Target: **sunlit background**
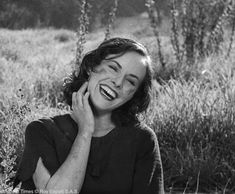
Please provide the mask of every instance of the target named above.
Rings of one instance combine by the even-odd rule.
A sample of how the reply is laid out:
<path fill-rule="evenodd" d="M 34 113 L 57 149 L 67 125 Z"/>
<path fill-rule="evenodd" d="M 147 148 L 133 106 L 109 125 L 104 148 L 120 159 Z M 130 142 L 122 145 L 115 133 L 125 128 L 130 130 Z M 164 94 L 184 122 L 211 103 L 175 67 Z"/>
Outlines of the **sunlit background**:
<path fill-rule="evenodd" d="M 147 47 L 153 58 L 154 74 L 154 99 L 149 110 L 143 117 L 143 121 L 150 125 L 157 134 L 160 146 L 164 171 L 165 189 L 168 193 L 174 192 L 183 193 L 193 192 L 222 193 L 235 192 L 235 51 L 234 47 L 235 17 L 235 0 L 229 0 L 86 0 L 0 0 L 0 193 L 10 191 L 12 187 L 11 180 L 15 173 L 24 145 L 24 131 L 27 124 L 33 120 L 67 112 L 69 108 L 64 104 L 62 95 L 63 79 L 75 68 L 79 68 L 79 63 L 84 53 L 92 49 L 106 39 L 117 36 L 131 38 L 139 41 Z"/>

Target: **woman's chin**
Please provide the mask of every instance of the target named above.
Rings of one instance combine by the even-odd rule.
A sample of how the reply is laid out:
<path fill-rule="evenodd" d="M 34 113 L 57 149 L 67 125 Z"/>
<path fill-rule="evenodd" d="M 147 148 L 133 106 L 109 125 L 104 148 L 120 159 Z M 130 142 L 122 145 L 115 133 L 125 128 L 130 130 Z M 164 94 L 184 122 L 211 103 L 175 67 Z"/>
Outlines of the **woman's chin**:
<path fill-rule="evenodd" d="M 108 97 L 103 96 L 102 94 L 98 94 L 98 95 L 94 93 L 91 93 L 90 99 L 90 103 L 92 107 L 95 112 L 110 113 L 114 110 L 121 106 L 124 102 L 122 102 L 118 99 L 113 99 L 113 100 L 108 98 Z"/>
<path fill-rule="evenodd" d="M 112 107 L 111 107 L 106 103 L 99 101 L 101 100 L 96 100 L 92 98 L 90 98 L 90 104 L 94 112 L 99 113 L 111 113 L 112 111 Z"/>

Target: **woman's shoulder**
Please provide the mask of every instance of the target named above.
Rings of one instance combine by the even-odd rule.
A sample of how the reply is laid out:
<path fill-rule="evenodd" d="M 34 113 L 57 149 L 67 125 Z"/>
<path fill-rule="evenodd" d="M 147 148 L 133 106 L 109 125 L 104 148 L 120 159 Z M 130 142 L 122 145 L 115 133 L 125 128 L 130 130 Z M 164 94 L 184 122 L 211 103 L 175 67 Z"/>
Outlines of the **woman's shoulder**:
<path fill-rule="evenodd" d="M 36 119 L 30 122 L 28 125 L 29 126 L 42 125 L 40 126 L 45 125 L 56 125 L 60 124 L 69 120 L 69 114 L 60 114 L 62 115 L 57 115 L 49 117 L 43 117 L 39 119 Z"/>
<path fill-rule="evenodd" d="M 136 131 L 136 136 L 138 139 L 143 141 L 148 140 L 155 140 L 156 138 L 156 134 L 152 128 L 145 124 L 138 124 L 134 126 L 134 130 Z"/>
<path fill-rule="evenodd" d="M 68 119 L 68 115 L 66 114 L 62 115 L 58 115 L 51 117 L 43 117 L 39 119 L 31 121 L 27 126 L 25 131 L 25 135 L 28 136 L 48 136 L 52 137 L 52 134 L 60 128 L 61 128 L 60 125 L 64 125 L 68 122 L 66 122 Z"/>
<path fill-rule="evenodd" d="M 144 124 L 142 124 L 134 126 L 134 130 L 136 134 L 135 137 L 135 142 L 137 150 L 140 155 L 144 154 L 148 152 L 151 152 L 158 147 L 158 142 L 156 134 L 152 128 Z"/>

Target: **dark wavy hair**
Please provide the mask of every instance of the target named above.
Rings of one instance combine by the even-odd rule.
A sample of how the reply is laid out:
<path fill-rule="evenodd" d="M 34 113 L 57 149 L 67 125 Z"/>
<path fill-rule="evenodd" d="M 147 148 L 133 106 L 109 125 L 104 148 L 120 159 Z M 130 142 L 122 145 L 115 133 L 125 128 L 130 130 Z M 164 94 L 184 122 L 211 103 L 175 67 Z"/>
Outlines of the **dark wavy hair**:
<path fill-rule="evenodd" d="M 72 93 L 78 91 L 82 84 L 89 79 L 88 71 L 93 71 L 95 67 L 101 64 L 102 60 L 106 59 L 107 56 L 112 54 L 116 55 L 113 58 L 119 57 L 128 52 L 136 52 L 142 56 L 146 57 L 146 74 L 142 82 L 132 98 L 127 102 L 112 112 L 112 121 L 117 125 L 135 124 L 139 123 L 139 115 L 145 111 L 146 111 L 150 103 L 151 97 L 152 79 L 153 75 L 151 63 L 151 59 L 146 48 L 141 44 L 133 40 L 124 38 L 113 38 L 103 42 L 95 49 L 89 52 L 84 56 L 80 66 L 80 69 L 77 76 L 76 71 L 73 71 L 71 75 L 64 81 L 64 98 L 67 104 L 71 107 L 72 105 Z"/>

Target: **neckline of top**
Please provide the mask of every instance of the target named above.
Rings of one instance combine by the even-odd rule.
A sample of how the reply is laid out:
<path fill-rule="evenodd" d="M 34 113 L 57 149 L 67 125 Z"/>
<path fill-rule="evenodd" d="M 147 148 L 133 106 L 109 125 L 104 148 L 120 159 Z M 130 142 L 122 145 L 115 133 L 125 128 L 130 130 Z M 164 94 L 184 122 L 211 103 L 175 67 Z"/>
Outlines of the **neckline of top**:
<path fill-rule="evenodd" d="M 108 138 L 114 134 L 115 134 L 117 130 L 117 126 L 116 126 L 106 134 L 102 136 L 92 136 L 92 140 L 99 140 Z M 68 117 L 71 121 L 73 125 L 73 126 L 77 127 L 77 124 L 75 120 L 74 122 L 74 120 L 71 116 L 70 114 L 67 114 Z"/>

